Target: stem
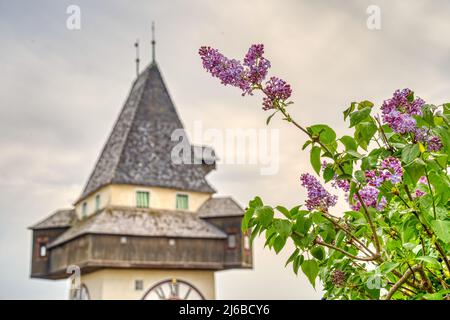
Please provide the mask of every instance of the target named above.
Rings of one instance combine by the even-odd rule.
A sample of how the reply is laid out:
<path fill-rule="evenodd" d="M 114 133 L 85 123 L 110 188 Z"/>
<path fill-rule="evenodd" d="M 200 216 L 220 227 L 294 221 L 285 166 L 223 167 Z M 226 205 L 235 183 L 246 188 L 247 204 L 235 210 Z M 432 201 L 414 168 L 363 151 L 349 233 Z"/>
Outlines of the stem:
<path fill-rule="evenodd" d="M 388 149 L 393 152 L 394 151 L 395 151 L 393 147 L 389 144 L 389 142 L 387 138 L 380 122 L 377 115 L 374 118 L 378 125 L 378 130 L 380 131 L 382 138 L 384 141 Z"/>
<path fill-rule="evenodd" d="M 332 222 L 335 227 L 341 230 L 351 237 L 351 239 L 358 243 L 362 248 L 359 247 L 355 245 L 358 249 L 368 256 L 372 255 L 373 256 L 375 255 L 369 248 L 356 237 L 349 231 L 338 223 L 332 219 L 334 217 L 328 214 L 324 213 L 323 212 L 323 217 Z M 360 249 L 363 249 L 367 251 L 369 253 L 367 253 Z"/>
<path fill-rule="evenodd" d="M 379 257 L 376 255 L 369 257 L 359 257 L 351 254 L 340 248 L 330 244 L 324 242 L 319 240 L 315 240 L 315 243 L 329 248 L 337 251 L 347 256 L 352 259 L 362 261 L 373 261 L 378 259 Z"/>
<path fill-rule="evenodd" d="M 428 172 L 427 168 L 425 166 L 425 173 L 427 181 L 428 186 L 430 191 L 430 193 L 432 197 L 433 211 L 435 221 L 436 219 L 436 214 L 435 203 L 434 196 L 429 179 Z"/>

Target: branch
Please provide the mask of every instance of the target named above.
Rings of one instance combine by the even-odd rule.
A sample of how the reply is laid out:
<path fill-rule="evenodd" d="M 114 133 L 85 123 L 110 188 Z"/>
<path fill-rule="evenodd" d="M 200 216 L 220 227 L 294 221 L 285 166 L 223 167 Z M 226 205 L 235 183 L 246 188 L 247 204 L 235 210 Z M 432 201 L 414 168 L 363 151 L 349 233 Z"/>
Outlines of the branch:
<path fill-rule="evenodd" d="M 404 284 L 413 273 L 421 268 L 421 266 L 419 265 L 417 265 L 407 270 L 406 271 L 402 277 L 395 283 L 388 293 L 386 297 L 386 300 L 390 300 L 395 292 Z"/>
<path fill-rule="evenodd" d="M 355 193 L 364 211 L 367 220 L 371 229 L 375 244 L 376 252 L 377 255 L 380 256 L 381 247 L 376 230 L 369 212 L 362 198 L 359 193 L 359 191 L 356 191 Z"/>

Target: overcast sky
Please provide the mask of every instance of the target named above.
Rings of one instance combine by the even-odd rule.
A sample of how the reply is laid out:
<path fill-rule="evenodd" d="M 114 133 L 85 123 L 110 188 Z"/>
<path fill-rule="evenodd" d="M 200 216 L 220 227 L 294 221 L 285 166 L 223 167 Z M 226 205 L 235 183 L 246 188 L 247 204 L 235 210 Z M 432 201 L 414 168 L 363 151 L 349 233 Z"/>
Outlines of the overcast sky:
<path fill-rule="evenodd" d="M 202 70 L 197 51 L 204 44 L 218 48 L 227 55 L 241 59 L 251 43 L 265 43 L 267 57 L 272 63 L 272 74 L 280 76 L 292 85 L 294 105 L 291 112 L 302 124 L 325 123 L 335 127 L 339 135 L 347 132 L 341 121 L 342 110 L 351 102 L 369 98 L 379 106 L 395 89 L 409 87 L 427 101 L 437 104 L 450 100 L 450 1 L 424 1 L 379 0 L 361 1 L 192 1 L 26 1 L 0 0 L 0 247 L 0 298 L 67 298 L 66 283 L 29 279 L 31 232 L 26 228 L 58 208 L 69 207 L 79 195 L 128 93 L 135 75 L 133 42 L 140 37 L 142 63 L 147 64 L 150 59 L 150 23 L 156 20 L 157 60 L 185 127 L 191 132 L 195 121 L 202 121 L 204 128 L 264 128 L 266 115 L 261 109 L 259 97 L 242 98 L 237 89 L 222 86 Z M 254 195 L 260 195 L 268 204 L 292 206 L 302 202 L 305 194 L 299 184 L 299 174 L 310 170 L 307 153 L 300 150 L 304 137 L 279 119 L 274 119 L 270 128 L 280 128 L 280 169 L 277 175 L 262 176 L 257 165 L 222 165 L 208 177 L 221 195 L 231 195 L 244 206 Z M 263 249 L 259 240 L 255 249 L 255 269 L 251 271 L 228 271 L 217 274 L 217 298 L 317 299 L 322 295 L 311 288 L 303 276 L 296 276 L 283 265 L 290 253 L 289 249 L 278 256 Z M 81 30 L 73 31 L 66 28 L 66 9 L 72 3 L 81 7 Z M 366 25 L 368 5 L 378 5 L 381 10 L 381 30 L 369 30 Z M 344 207 L 342 200 L 336 210 Z"/>

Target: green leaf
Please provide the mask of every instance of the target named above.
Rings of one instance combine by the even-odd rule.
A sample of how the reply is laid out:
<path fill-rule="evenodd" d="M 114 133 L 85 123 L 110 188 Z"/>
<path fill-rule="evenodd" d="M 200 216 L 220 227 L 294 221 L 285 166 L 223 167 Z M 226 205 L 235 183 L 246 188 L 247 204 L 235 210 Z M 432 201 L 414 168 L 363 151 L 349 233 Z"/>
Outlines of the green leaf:
<path fill-rule="evenodd" d="M 293 218 L 292 217 L 290 211 L 286 208 L 282 206 L 276 206 L 276 209 L 280 212 L 286 217 L 289 219 Z"/>
<path fill-rule="evenodd" d="M 294 226 L 293 225 L 294 230 L 304 236 L 307 234 L 312 224 L 312 219 L 308 217 L 308 218 L 301 216 L 299 216 Z"/>
<path fill-rule="evenodd" d="M 412 215 L 404 221 L 400 229 L 402 242 L 405 243 L 409 242 L 417 237 L 417 231 L 416 227 L 419 223 L 419 222 L 415 216 Z"/>
<path fill-rule="evenodd" d="M 334 178 L 335 173 L 332 167 L 331 166 L 327 166 L 324 170 L 323 175 L 325 182 L 328 182 Z"/>
<path fill-rule="evenodd" d="M 438 262 L 436 258 L 429 256 L 419 256 L 421 257 L 416 257 L 416 260 L 425 262 L 426 263 L 436 268 L 441 268 L 441 266 L 439 262 Z"/>
<path fill-rule="evenodd" d="M 304 256 L 302 255 L 298 255 L 295 259 L 293 263 L 293 269 L 295 274 L 298 274 L 299 267 L 301 266 L 304 261 Z"/>
<path fill-rule="evenodd" d="M 315 281 L 319 271 L 319 267 L 316 261 L 317 260 L 311 259 L 313 260 L 306 260 L 302 263 L 301 267 L 303 272 L 307 277 L 314 288 L 315 288 Z"/>
<path fill-rule="evenodd" d="M 360 159 L 364 156 L 358 152 L 354 150 L 349 150 L 347 151 L 346 152 L 346 153 L 357 159 Z"/>
<path fill-rule="evenodd" d="M 380 264 L 380 271 L 385 275 L 389 273 L 400 265 L 400 263 L 391 261 L 386 261 L 388 262 L 384 262 L 381 266 Z"/>
<path fill-rule="evenodd" d="M 354 111 L 357 104 L 357 102 L 352 102 L 349 108 L 348 108 L 343 112 L 344 116 L 344 122 L 348 116 Z"/>
<path fill-rule="evenodd" d="M 350 127 L 353 127 L 366 119 L 369 115 L 372 109 L 371 107 L 365 107 L 360 110 L 354 112 L 350 114 Z"/>
<path fill-rule="evenodd" d="M 299 250 L 297 247 L 288 259 L 285 265 L 285 268 L 289 263 L 293 262 L 298 255 L 299 254 Z"/>
<path fill-rule="evenodd" d="M 321 166 L 320 159 L 321 148 L 317 146 L 313 146 L 311 150 L 310 157 L 310 161 L 312 166 L 318 175 L 320 175 L 320 170 Z"/>
<path fill-rule="evenodd" d="M 329 144 L 336 141 L 336 134 L 334 130 L 328 126 L 323 124 L 319 124 L 308 127 L 308 131 L 315 135 L 319 136 L 319 140 L 324 144 Z"/>
<path fill-rule="evenodd" d="M 363 100 L 365 101 L 361 101 L 359 104 L 359 109 L 361 109 L 367 107 L 371 108 L 375 105 L 373 103 L 367 100 Z"/>
<path fill-rule="evenodd" d="M 367 146 L 368 146 L 371 139 L 377 130 L 377 128 L 373 121 L 368 121 L 370 122 L 362 122 L 357 125 L 356 124 L 355 130 L 354 137 L 359 146 L 365 150 L 367 150 Z"/>
<path fill-rule="evenodd" d="M 247 231 L 249 227 L 249 223 L 251 219 L 253 216 L 255 210 L 253 207 L 249 207 L 246 211 L 242 220 L 241 228 L 243 232 L 245 232 Z"/>
<path fill-rule="evenodd" d="M 410 163 L 414 160 L 420 155 L 420 151 L 419 144 L 410 144 L 412 145 L 407 145 L 402 151 L 402 157 L 401 155 L 402 160 L 405 164 L 409 164 Z"/>
<path fill-rule="evenodd" d="M 434 220 L 432 221 L 431 222 L 431 227 L 434 232 L 435 232 L 437 237 L 441 240 L 446 243 L 450 243 L 450 221 L 438 220 Z"/>
<path fill-rule="evenodd" d="M 355 177 L 359 182 L 363 183 L 367 180 L 366 179 L 364 171 L 360 170 L 359 170 L 355 172 Z"/>
<path fill-rule="evenodd" d="M 287 238 L 280 235 L 278 235 L 275 239 L 273 243 L 273 247 L 275 251 L 277 254 L 281 251 L 284 246 L 286 242 Z"/>
<path fill-rule="evenodd" d="M 305 150 L 308 145 L 312 143 L 312 140 L 307 140 L 302 147 L 302 150 Z"/>
<path fill-rule="evenodd" d="M 258 207 L 256 210 L 256 214 L 258 218 L 260 223 L 263 227 L 267 227 L 272 221 L 273 220 L 274 212 L 272 208 L 268 206 L 263 206 L 265 207 Z"/>
<path fill-rule="evenodd" d="M 275 230 L 275 231 L 284 237 L 286 237 L 290 234 L 292 226 L 291 222 L 287 220 L 277 219 L 273 221 L 273 226 Z"/>
<path fill-rule="evenodd" d="M 425 175 L 425 164 L 419 157 L 412 162 L 404 167 L 410 179 L 410 181 L 412 185 L 416 185 L 421 176 Z"/>
<path fill-rule="evenodd" d="M 249 206 L 254 208 L 261 207 L 263 206 L 263 202 L 259 196 L 256 196 L 254 199 L 249 202 Z"/>
<path fill-rule="evenodd" d="M 279 110 L 276 111 L 268 117 L 266 121 L 266 125 L 268 125 L 273 117 L 278 111 Z"/>
<path fill-rule="evenodd" d="M 325 252 L 324 248 L 320 246 L 315 246 L 317 247 L 313 247 L 310 251 L 313 257 L 314 257 L 319 260 L 323 260 L 325 257 Z"/>
<path fill-rule="evenodd" d="M 357 144 L 354 138 L 350 136 L 346 135 L 342 137 L 341 136 L 340 140 L 345 147 L 346 151 L 351 150 L 357 150 Z"/>

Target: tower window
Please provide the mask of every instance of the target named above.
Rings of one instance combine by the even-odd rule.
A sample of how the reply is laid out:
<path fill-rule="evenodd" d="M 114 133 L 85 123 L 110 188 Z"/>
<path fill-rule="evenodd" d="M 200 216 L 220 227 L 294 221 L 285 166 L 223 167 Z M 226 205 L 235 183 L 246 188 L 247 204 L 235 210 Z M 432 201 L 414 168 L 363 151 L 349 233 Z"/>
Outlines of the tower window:
<path fill-rule="evenodd" d="M 85 218 L 87 214 L 87 202 L 84 202 L 82 205 L 82 217 Z"/>
<path fill-rule="evenodd" d="M 39 246 L 39 257 L 46 257 L 47 255 L 46 243 L 40 243 Z"/>
<path fill-rule="evenodd" d="M 100 194 L 98 194 L 97 196 L 96 194 L 95 201 L 95 209 L 96 211 L 100 209 L 100 203 L 101 197 L 100 199 Z"/>
<path fill-rule="evenodd" d="M 176 199 L 176 209 L 186 210 L 189 208 L 188 201 L 188 195 L 182 194 L 177 194 Z"/>
<path fill-rule="evenodd" d="M 229 249 L 233 249 L 236 248 L 237 238 L 236 240 L 236 236 L 235 234 L 231 234 L 229 235 L 228 236 L 227 241 L 228 247 Z"/>
<path fill-rule="evenodd" d="M 144 287 L 143 280 L 135 280 L 135 289 L 136 291 L 140 291 L 144 289 Z"/>
<path fill-rule="evenodd" d="M 141 191 L 137 191 L 136 194 L 136 206 L 139 208 L 148 208 L 149 206 L 150 196 L 149 192 Z"/>

